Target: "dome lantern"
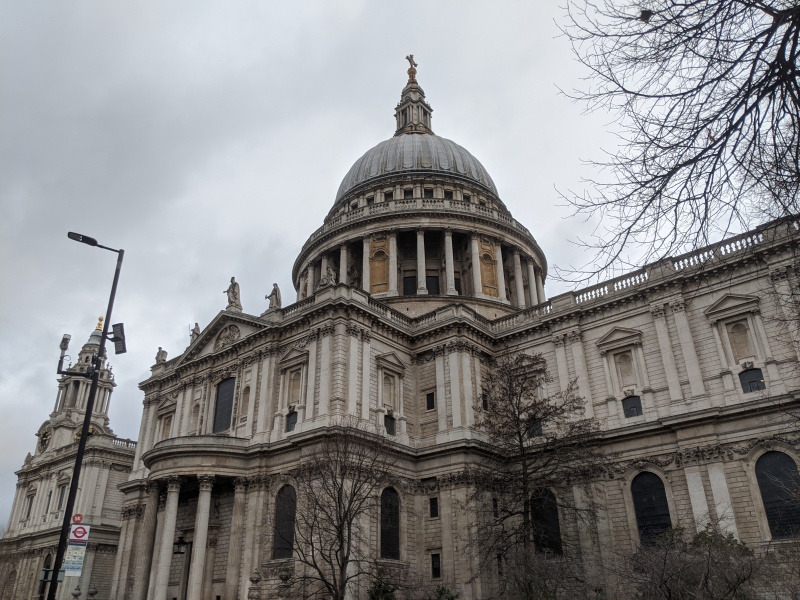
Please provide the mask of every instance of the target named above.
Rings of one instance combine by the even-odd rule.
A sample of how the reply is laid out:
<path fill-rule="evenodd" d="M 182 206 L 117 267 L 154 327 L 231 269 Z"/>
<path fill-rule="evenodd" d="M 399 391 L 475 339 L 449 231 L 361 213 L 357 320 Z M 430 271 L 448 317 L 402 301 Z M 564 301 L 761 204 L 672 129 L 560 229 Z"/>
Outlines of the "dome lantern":
<path fill-rule="evenodd" d="M 408 133 L 425 133 L 432 134 L 431 123 L 432 109 L 425 99 L 425 94 L 416 79 L 417 65 L 412 54 L 406 57 L 410 65 L 408 72 L 409 79 L 401 94 L 401 99 L 395 110 L 395 115 L 397 123 L 396 136 Z"/>

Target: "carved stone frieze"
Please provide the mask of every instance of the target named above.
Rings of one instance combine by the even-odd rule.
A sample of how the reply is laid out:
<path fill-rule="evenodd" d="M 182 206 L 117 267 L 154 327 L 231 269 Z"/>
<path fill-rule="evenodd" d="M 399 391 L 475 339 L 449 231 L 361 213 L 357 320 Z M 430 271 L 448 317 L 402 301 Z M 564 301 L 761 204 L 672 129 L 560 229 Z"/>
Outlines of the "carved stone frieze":
<path fill-rule="evenodd" d="M 230 324 L 221 331 L 218 335 L 215 342 L 214 350 L 218 351 L 237 341 L 241 336 L 241 332 L 238 326 Z"/>

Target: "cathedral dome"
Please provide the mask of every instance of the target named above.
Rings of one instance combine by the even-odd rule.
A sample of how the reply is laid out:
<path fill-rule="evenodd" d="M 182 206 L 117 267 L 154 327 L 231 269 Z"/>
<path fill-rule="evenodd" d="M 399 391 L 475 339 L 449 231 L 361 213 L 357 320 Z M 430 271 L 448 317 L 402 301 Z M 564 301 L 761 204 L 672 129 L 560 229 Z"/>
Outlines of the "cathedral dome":
<path fill-rule="evenodd" d="M 340 185 L 336 197 L 337 202 L 353 190 L 359 188 L 362 184 L 371 185 L 378 182 L 382 179 L 399 175 L 441 173 L 453 178 L 460 178 L 479 186 L 496 196 L 497 190 L 489 174 L 480 162 L 467 150 L 450 140 L 428 133 L 413 132 L 400 134 L 380 143 L 368 151 L 354 163 Z"/>

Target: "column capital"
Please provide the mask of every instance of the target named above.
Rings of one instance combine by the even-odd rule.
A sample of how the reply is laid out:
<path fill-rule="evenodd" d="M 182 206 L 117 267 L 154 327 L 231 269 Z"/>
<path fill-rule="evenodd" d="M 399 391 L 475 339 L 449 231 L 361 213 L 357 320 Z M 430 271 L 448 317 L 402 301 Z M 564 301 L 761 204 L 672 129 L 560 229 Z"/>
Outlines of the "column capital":
<path fill-rule="evenodd" d="M 168 492 L 175 491 L 179 491 L 181 486 L 182 478 L 178 476 L 172 475 L 168 476 L 162 480 L 166 482 L 166 488 Z"/>
<path fill-rule="evenodd" d="M 238 493 L 246 491 L 249 482 L 247 478 L 243 477 L 238 477 L 233 479 L 234 490 Z"/>
<path fill-rule="evenodd" d="M 447 227 L 443 229 L 445 236 L 452 236 L 453 232 L 453 230 L 451 227 Z"/>
<path fill-rule="evenodd" d="M 201 491 L 209 491 L 213 488 L 214 480 L 214 475 L 210 474 L 198 474 L 197 477 L 199 485 Z"/>
<path fill-rule="evenodd" d="M 514 247 L 513 246 L 512 251 L 513 256 L 519 257 L 522 253 L 519 247 Z"/>
<path fill-rule="evenodd" d="M 426 230 L 426 228 L 422 226 L 416 226 L 415 229 L 418 236 L 420 235 L 424 235 Z"/>
<path fill-rule="evenodd" d="M 650 311 L 653 318 L 656 319 L 664 318 L 665 314 L 664 303 L 657 304 L 650 304 Z"/>

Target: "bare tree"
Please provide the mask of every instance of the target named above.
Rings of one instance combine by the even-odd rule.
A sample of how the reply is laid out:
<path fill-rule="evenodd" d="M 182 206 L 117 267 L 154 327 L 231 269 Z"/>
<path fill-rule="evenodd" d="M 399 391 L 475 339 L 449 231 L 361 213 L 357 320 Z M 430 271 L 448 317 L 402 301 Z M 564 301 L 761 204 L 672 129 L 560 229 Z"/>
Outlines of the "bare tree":
<path fill-rule="evenodd" d="M 553 598 L 577 581 L 575 565 L 560 570 L 561 564 L 574 558 L 575 554 L 562 540 L 559 513 L 582 519 L 593 519 L 594 508 L 587 493 L 585 505 L 576 501 L 572 487 L 586 485 L 608 460 L 594 446 L 596 421 L 584 417 L 584 400 L 577 395 L 574 384 L 558 394 L 548 397 L 544 391 L 549 380 L 543 357 L 517 353 L 496 360 L 483 374 L 481 403 L 476 406 L 477 420 L 486 436 L 492 454 L 486 468 L 476 473 L 474 491 L 466 509 L 477 513 L 477 527 L 470 544 L 478 554 L 483 568 L 497 570 L 504 596 L 524 598 Z"/>
<path fill-rule="evenodd" d="M 380 491 L 394 467 L 396 456 L 389 441 L 376 433 L 365 423 L 352 418 L 345 418 L 338 424 L 327 429 L 318 443 L 303 454 L 301 465 L 290 473 L 297 484 L 297 522 L 295 534 L 294 559 L 302 567 L 296 570 L 292 585 L 334 600 L 344 600 L 348 591 L 361 578 L 370 578 L 377 573 L 375 547 L 369 535 L 370 525 L 377 517 Z"/>
<path fill-rule="evenodd" d="M 587 103 L 589 110 L 602 109 L 615 114 L 621 140 L 618 148 L 599 164 L 607 176 L 590 182 L 596 191 L 584 195 L 564 194 L 578 213 L 601 218 L 601 229 L 587 245 L 600 251 L 593 263 L 570 274 L 585 279 L 626 264 L 629 251 L 641 252 L 639 263 L 705 245 L 714 237 L 740 227 L 796 213 L 800 207 L 800 78 L 797 71 L 800 52 L 800 4 L 794 0 L 566 0 L 566 23 L 563 28 L 579 61 L 589 69 L 588 87 L 570 94 Z"/>
<path fill-rule="evenodd" d="M 622 589 L 617 591 L 623 596 L 671 600 L 743 600 L 763 597 L 763 592 L 774 587 L 775 572 L 764 556 L 759 557 L 731 534 L 723 534 L 713 523 L 690 538 L 683 529 L 671 529 L 654 539 L 650 544 L 638 546 L 633 553 L 620 556 L 615 570 L 620 577 Z"/>

